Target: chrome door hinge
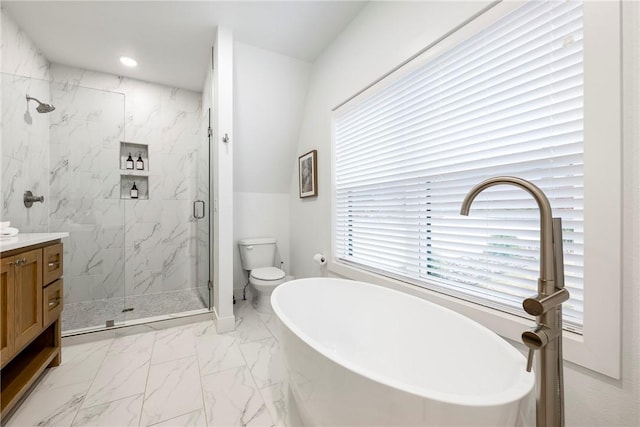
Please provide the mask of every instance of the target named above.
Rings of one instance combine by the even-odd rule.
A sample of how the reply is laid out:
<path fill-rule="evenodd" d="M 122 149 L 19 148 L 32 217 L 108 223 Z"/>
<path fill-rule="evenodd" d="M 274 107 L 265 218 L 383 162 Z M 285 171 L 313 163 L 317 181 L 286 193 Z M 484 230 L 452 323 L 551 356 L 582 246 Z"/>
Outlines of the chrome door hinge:
<path fill-rule="evenodd" d="M 213 289 L 213 284 L 211 280 L 209 280 L 208 283 L 208 287 L 209 289 Z"/>
<path fill-rule="evenodd" d="M 212 127 L 208 127 L 208 136 L 211 137 L 213 136 L 213 131 Z"/>

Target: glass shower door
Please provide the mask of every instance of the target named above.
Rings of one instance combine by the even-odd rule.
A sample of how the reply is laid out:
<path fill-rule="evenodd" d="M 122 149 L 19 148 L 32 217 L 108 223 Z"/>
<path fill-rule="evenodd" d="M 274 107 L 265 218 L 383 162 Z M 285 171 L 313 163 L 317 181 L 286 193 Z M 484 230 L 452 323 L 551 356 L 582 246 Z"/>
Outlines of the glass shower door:
<path fill-rule="evenodd" d="M 196 198 L 193 204 L 193 214 L 195 222 L 196 234 L 195 250 L 196 256 L 196 280 L 197 292 L 205 307 L 211 310 L 212 304 L 212 290 L 210 286 L 211 282 L 210 243 L 210 219 L 211 211 L 209 202 L 210 188 L 210 153 L 209 149 L 211 140 L 211 110 L 209 108 L 203 119 L 203 124 L 201 127 L 203 135 L 199 140 L 196 159 L 196 167 L 197 171 L 196 182 Z"/>

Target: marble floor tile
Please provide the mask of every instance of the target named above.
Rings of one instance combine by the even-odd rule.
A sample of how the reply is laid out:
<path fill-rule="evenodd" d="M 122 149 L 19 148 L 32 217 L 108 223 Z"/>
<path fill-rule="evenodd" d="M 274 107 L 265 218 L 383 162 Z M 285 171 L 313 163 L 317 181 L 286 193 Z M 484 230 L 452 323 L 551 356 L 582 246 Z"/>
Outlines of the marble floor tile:
<path fill-rule="evenodd" d="M 258 313 L 258 316 L 265 325 L 275 339 L 279 340 L 279 328 L 277 316 L 274 314 L 270 314 Z"/>
<path fill-rule="evenodd" d="M 197 323 L 193 325 L 193 331 L 195 336 L 198 337 L 206 335 L 218 334 L 216 327 L 214 319 L 209 321 L 206 321 Z"/>
<path fill-rule="evenodd" d="M 234 367 L 245 366 L 245 362 L 235 338 L 225 335 L 216 335 L 210 334 L 197 337 L 196 342 L 200 371 L 202 376 L 211 374 Z"/>
<path fill-rule="evenodd" d="M 5 427 L 45 426 L 66 427 L 71 426 L 73 420 L 77 412 L 80 407 L 91 382 L 84 382 L 65 385 L 58 387 L 50 387 L 41 389 L 38 387 L 31 393 L 8 421 Z"/>
<path fill-rule="evenodd" d="M 153 425 L 153 427 L 207 427 L 205 412 L 201 408 L 201 410 L 194 411 Z"/>
<path fill-rule="evenodd" d="M 273 426 L 273 421 L 247 367 L 239 367 L 202 377 L 202 384 L 208 427 L 229 426 Z"/>
<path fill-rule="evenodd" d="M 218 335 L 213 319 L 170 328 L 159 326 L 161 322 L 143 324 L 132 328 L 116 329 L 101 341 L 78 340 L 78 344 L 64 344 L 63 349 L 63 363 L 58 367 L 47 370 L 44 377 L 10 419 L 4 421 L 6 426 L 113 426 L 213 427 L 218 426 L 286 426 L 292 413 L 287 411 L 288 396 L 279 344 L 273 333 L 275 316 L 256 312 L 247 300 L 237 306 L 237 331 Z"/>
<path fill-rule="evenodd" d="M 179 416 L 203 408 L 202 392 L 196 356 L 191 356 L 185 358 L 174 360 L 160 364 L 152 365 L 149 374 L 145 395 L 140 426 L 147 426 Z"/>
<path fill-rule="evenodd" d="M 278 383 L 259 390 L 262 396 L 266 406 L 275 424 L 279 427 L 286 427 L 288 418 L 287 405 L 287 397 L 286 393 L 288 392 L 286 383 Z M 289 427 L 296 427 L 295 425 Z"/>
<path fill-rule="evenodd" d="M 257 315 L 253 314 L 254 315 L 245 315 L 240 317 L 236 317 L 236 326 L 235 330 L 226 334 L 227 335 L 235 337 L 239 342 L 250 342 L 272 337 L 272 335 L 263 322 L 259 319 Z"/>
<path fill-rule="evenodd" d="M 155 339 L 156 332 L 154 331 L 123 336 L 119 336 L 113 339 L 112 344 L 109 350 L 109 355 L 128 353 L 142 353 L 151 357 Z"/>
<path fill-rule="evenodd" d="M 62 362 L 59 366 L 47 369 L 43 378 L 39 385 L 41 388 L 50 387 L 58 387 L 63 385 L 93 381 L 98 371 L 106 356 L 112 342 L 112 339 L 62 347 Z"/>
<path fill-rule="evenodd" d="M 152 365 L 190 356 L 195 356 L 196 352 L 196 341 L 192 326 L 188 325 L 169 329 L 156 332 L 155 337 L 155 341 L 153 347 L 153 353 L 151 361 Z"/>
<path fill-rule="evenodd" d="M 125 353 L 112 353 L 103 363 L 87 395 L 83 404 L 83 408 L 86 408 L 109 402 L 126 397 L 144 393 L 150 364 L 150 355 L 146 352 L 127 352 Z"/>
<path fill-rule="evenodd" d="M 72 425 L 72 427 L 81 426 L 112 427 L 116 426 L 121 427 L 130 427 L 138 426 L 143 402 L 143 394 L 139 394 L 133 396 L 79 410 Z"/>
<path fill-rule="evenodd" d="M 246 361 L 248 367 L 259 389 L 279 383 L 284 381 L 284 369 L 283 360 L 278 341 L 274 338 L 268 338 L 263 340 L 240 344 L 240 349 Z"/>

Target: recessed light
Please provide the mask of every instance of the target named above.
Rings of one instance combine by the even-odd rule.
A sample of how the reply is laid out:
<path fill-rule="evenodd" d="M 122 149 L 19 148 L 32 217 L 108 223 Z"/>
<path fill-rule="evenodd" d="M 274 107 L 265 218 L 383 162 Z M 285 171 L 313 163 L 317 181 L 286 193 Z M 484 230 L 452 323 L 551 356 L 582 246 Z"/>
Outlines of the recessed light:
<path fill-rule="evenodd" d="M 124 65 L 128 67 L 133 67 L 137 66 L 137 61 L 131 58 L 122 56 L 124 57 L 120 57 L 120 62 Z"/>

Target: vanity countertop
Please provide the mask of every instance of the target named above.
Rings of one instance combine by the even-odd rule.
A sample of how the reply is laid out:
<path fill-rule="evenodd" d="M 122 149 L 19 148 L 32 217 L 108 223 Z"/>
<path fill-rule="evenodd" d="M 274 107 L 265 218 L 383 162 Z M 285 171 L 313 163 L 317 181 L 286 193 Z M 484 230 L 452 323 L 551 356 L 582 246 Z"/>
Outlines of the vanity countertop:
<path fill-rule="evenodd" d="M 7 239 L 0 239 L 0 253 L 33 245 L 43 243 L 44 243 L 70 236 L 68 232 L 57 232 L 55 233 L 20 233 L 14 237 Z"/>

